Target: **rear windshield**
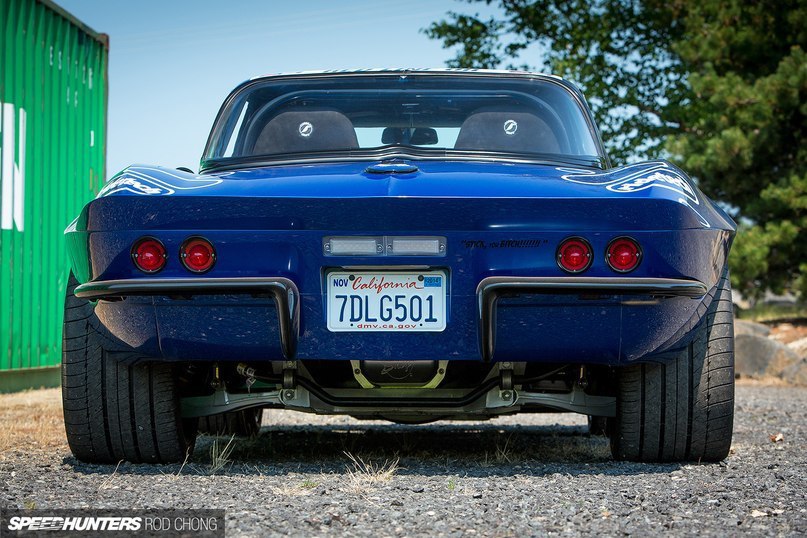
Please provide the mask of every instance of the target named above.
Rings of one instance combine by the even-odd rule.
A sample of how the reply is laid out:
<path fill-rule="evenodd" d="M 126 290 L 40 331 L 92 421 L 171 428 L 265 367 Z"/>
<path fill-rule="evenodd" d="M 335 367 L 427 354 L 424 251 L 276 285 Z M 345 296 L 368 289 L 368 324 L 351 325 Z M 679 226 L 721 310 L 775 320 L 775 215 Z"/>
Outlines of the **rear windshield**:
<path fill-rule="evenodd" d="M 513 158 L 597 164 L 601 161 L 592 127 L 587 121 L 580 104 L 568 89 L 552 81 L 524 77 L 405 75 L 335 76 L 297 77 L 270 79 L 246 85 L 230 100 L 217 121 L 203 160 L 203 167 L 245 161 L 301 161 L 331 157 L 357 158 L 396 154 L 425 157 L 457 156 L 487 158 Z"/>

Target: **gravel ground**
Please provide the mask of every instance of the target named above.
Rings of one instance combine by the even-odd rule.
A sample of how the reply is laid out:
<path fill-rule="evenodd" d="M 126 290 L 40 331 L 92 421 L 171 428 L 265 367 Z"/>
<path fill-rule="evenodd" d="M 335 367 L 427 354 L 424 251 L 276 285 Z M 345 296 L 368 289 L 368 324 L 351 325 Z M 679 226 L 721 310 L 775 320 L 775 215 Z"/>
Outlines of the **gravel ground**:
<path fill-rule="evenodd" d="M 191 459 L 184 466 L 93 466 L 79 463 L 71 456 L 51 410 L 58 409 L 58 390 L 42 391 L 0 397 L 0 506 L 36 508 L 87 507 L 103 508 L 166 507 L 227 509 L 227 535 L 252 536 L 283 535 L 447 536 L 474 535 L 509 536 L 557 534 L 647 535 L 671 530 L 676 534 L 805 536 L 807 527 L 807 389 L 744 384 L 738 387 L 733 453 L 725 463 L 706 465 L 645 465 L 611 462 L 606 439 L 587 436 L 583 417 L 559 414 L 523 415 L 476 423 L 438 423 L 422 426 L 404 426 L 278 411 L 267 412 L 261 434 L 255 441 L 237 440 L 225 469 L 211 475 L 211 448 L 226 441 L 201 438 Z"/>

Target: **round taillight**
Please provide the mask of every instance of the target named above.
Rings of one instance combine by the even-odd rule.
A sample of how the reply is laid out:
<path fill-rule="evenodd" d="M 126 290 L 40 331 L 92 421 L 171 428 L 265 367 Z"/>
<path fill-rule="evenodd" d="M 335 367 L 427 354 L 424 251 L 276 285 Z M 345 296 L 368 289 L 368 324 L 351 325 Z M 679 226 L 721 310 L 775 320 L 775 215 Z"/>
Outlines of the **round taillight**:
<path fill-rule="evenodd" d="M 578 273 L 585 270 L 590 266 L 592 258 L 592 253 L 591 248 L 588 242 L 581 238 L 573 237 L 565 240 L 560 244 L 557 250 L 557 264 L 564 270 L 571 273 Z"/>
<path fill-rule="evenodd" d="M 629 272 L 636 268 L 639 264 L 642 255 L 641 250 L 637 242 L 630 238 L 624 237 L 613 239 L 608 246 L 606 254 L 606 260 L 609 266 L 614 270 L 618 272 Z"/>
<path fill-rule="evenodd" d="M 207 240 L 203 238 L 194 237 L 186 240 L 183 244 L 180 250 L 180 255 L 183 265 L 189 270 L 196 273 L 203 273 L 209 271 L 215 263 L 216 259 L 216 253 L 211 243 Z"/>
<path fill-rule="evenodd" d="M 167 256 L 166 249 L 160 241 L 154 238 L 145 237 L 138 240 L 133 246 L 131 251 L 131 255 L 133 262 L 138 269 L 147 273 L 155 273 L 163 269 L 167 260 Z"/>

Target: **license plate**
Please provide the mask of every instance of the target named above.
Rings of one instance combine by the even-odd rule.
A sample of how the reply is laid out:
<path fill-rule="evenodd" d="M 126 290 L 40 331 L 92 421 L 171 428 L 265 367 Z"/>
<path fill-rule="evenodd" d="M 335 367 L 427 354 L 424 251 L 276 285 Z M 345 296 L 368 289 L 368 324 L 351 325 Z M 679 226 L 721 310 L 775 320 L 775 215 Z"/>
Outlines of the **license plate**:
<path fill-rule="evenodd" d="M 384 331 L 424 331 L 439 332 L 446 328 L 446 295 L 447 285 L 445 273 L 441 271 L 405 272 L 340 272 L 327 273 L 327 326 L 330 331 L 337 332 L 350 331 L 361 332 Z"/>

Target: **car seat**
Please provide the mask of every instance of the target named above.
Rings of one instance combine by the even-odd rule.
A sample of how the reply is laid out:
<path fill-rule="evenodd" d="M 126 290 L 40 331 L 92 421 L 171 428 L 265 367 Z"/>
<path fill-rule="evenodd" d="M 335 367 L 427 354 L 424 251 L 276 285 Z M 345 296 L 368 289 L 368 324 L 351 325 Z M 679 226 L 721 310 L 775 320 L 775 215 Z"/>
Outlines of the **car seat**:
<path fill-rule="evenodd" d="M 455 145 L 456 150 L 477 150 L 522 153 L 561 153 L 561 146 L 555 132 L 543 119 L 529 112 L 490 108 L 477 110 L 467 117 L 461 127 Z"/>
<path fill-rule="evenodd" d="M 273 117 L 264 127 L 258 136 L 252 150 L 253 155 L 300 153 L 333 150 L 349 150 L 358 148 L 357 135 L 350 120 L 342 113 L 332 110 L 296 110 L 282 112 Z"/>

